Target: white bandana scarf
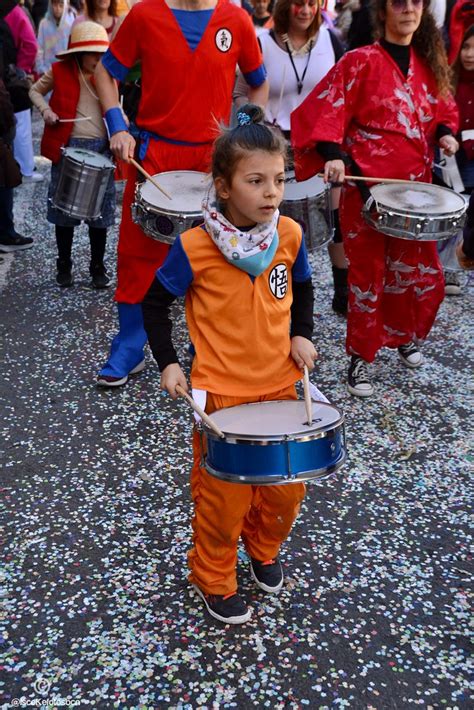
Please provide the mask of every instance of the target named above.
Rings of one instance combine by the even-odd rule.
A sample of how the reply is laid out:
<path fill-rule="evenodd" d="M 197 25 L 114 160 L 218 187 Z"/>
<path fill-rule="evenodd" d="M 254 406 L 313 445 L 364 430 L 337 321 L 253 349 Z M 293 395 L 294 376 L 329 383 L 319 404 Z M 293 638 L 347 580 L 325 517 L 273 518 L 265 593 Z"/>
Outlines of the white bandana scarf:
<path fill-rule="evenodd" d="M 202 207 L 206 229 L 217 247 L 229 263 L 254 277 L 264 272 L 274 257 L 279 241 L 277 230 L 277 225 L 280 211 L 276 210 L 270 222 L 258 224 L 246 232 L 240 230 L 226 219 L 220 211 L 215 190 L 211 189 L 209 196 L 202 202 Z"/>

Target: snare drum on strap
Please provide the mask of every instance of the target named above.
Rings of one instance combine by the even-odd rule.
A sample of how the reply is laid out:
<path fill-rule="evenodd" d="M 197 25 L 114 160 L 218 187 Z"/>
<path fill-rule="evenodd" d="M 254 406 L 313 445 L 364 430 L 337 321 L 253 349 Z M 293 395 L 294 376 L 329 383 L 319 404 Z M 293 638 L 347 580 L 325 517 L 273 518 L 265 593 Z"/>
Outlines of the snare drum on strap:
<path fill-rule="evenodd" d="M 96 152 L 79 148 L 68 147 L 63 150 L 62 161 L 60 169 L 58 183 L 55 194 L 51 201 L 54 207 L 74 218 L 80 219 L 93 220 L 100 217 L 103 204 L 110 176 L 115 170 L 114 164 L 105 156 Z"/>
<path fill-rule="evenodd" d="M 293 172 L 286 173 L 284 197 L 280 207 L 281 214 L 292 218 L 301 225 L 305 235 L 306 246 L 308 251 L 313 251 L 320 248 L 332 239 L 334 230 L 332 211 L 330 205 L 330 185 L 324 183 L 323 179 L 316 176 L 306 181 L 296 182 L 295 176 Z"/>
<path fill-rule="evenodd" d="M 201 432 L 207 443 L 207 452 L 203 460 L 204 467 L 212 475 L 225 481 L 258 485 L 272 485 L 321 479 L 335 472 L 344 462 L 346 457 L 343 416 L 339 409 L 328 403 L 312 402 L 312 422 L 308 425 L 304 401 L 285 400 L 246 404 L 223 409 L 212 413 L 212 419 L 225 435 L 222 439 L 202 421 Z"/>
<path fill-rule="evenodd" d="M 371 196 L 364 206 L 362 212 L 366 221 L 378 231 L 388 235 L 407 240 L 434 241 L 444 240 L 456 234 L 463 226 L 468 203 L 464 196 L 444 187 L 413 182 L 413 185 L 380 183 L 370 188 Z"/>
<path fill-rule="evenodd" d="M 145 234 L 155 240 L 169 244 L 173 243 L 179 234 L 191 228 L 203 223 L 201 204 L 209 187 L 209 180 L 206 173 L 195 171 L 169 171 L 153 175 L 157 182 L 172 197 L 172 201 L 162 193 L 148 180 L 142 183 L 137 183 L 135 194 L 135 200 L 132 205 L 132 220 L 141 227 Z"/>

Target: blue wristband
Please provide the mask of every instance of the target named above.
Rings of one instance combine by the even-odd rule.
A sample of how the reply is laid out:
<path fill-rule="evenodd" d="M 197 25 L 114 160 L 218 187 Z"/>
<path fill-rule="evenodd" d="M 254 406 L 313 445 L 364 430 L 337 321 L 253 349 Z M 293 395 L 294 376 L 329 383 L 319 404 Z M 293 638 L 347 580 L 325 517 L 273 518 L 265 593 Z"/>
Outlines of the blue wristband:
<path fill-rule="evenodd" d="M 122 111 L 119 107 L 115 107 L 108 110 L 105 114 L 105 119 L 108 131 L 110 137 L 116 133 L 122 131 L 128 131 L 128 127 L 125 120 Z"/>

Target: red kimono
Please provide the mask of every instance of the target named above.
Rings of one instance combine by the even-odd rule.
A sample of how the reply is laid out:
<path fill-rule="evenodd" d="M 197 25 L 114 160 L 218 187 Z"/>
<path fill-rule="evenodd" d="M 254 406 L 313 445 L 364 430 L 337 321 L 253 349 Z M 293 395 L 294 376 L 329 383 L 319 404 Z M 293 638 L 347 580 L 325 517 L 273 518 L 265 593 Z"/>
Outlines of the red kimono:
<path fill-rule="evenodd" d="M 325 162 L 314 148 L 319 141 L 336 142 L 357 163 L 362 175 L 406 179 L 430 182 L 436 127 L 442 123 L 455 133 L 457 129 L 457 107 L 451 95 L 440 100 L 434 76 L 429 67 L 411 50 L 409 70 L 406 78 L 388 53 L 378 43 L 349 52 L 342 58 L 291 116 L 291 130 L 297 178 L 302 181 L 315 174 Z M 410 341 L 424 339 L 430 330 L 444 295 L 444 281 L 437 255 L 436 242 L 418 242 L 389 237 L 371 228 L 361 216 L 362 200 L 358 187 L 345 184 L 340 214 L 345 249 L 349 264 L 349 302 L 346 347 L 348 354 L 357 355 L 371 363 L 381 346 L 397 347 Z"/>

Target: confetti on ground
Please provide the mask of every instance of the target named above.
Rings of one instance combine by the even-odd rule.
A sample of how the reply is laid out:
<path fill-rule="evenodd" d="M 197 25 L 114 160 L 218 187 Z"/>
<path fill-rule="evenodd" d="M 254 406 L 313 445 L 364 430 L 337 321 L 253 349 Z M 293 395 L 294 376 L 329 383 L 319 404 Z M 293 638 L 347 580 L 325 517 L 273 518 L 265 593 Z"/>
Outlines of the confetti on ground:
<path fill-rule="evenodd" d="M 1 485 L 6 511 L 5 540 L 1 578 L 3 646 L 0 687 L 2 707 L 11 707 L 16 699 L 85 708 L 251 708 L 433 708 L 472 708 L 468 632 L 471 572 L 468 474 L 473 460 L 469 445 L 472 379 L 472 282 L 461 297 L 446 299 L 424 350 L 427 364 L 419 371 L 407 371 L 392 351 L 381 352 L 373 368 L 377 392 L 371 401 L 359 401 L 345 393 L 344 320 L 332 313 L 330 271 L 326 253 L 315 256 L 316 314 L 315 342 L 321 357 L 312 379 L 346 414 L 349 455 L 341 477 L 309 486 L 302 512 L 282 553 L 287 577 L 283 592 L 273 598 L 257 591 L 251 582 L 243 549 L 238 555 L 240 589 L 253 608 L 253 619 L 242 628 L 213 624 L 186 580 L 186 557 L 190 537 L 189 444 L 192 416 L 185 402 L 174 403 L 160 392 L 157 368 L 149 356 L 146 371 L 118 391 L 98 391 L 94 385 L 95 374 L 106 355 L 116 324 L 111 292 L 92 291 L 89 284 L 87 232 L 80 228 L 74 246 L 75 287 L 59 291 L 54 282 L 55 252 L 52 228 L 44 218 L 47 185 L 23 185 L 16 193 L 17 228 L 36 239 L 34 249 L 7 259 L 9 270 L 3 288 L 3 325 Z M 176 338 L 184 364 L 189 368 L 182 306 L 175 306 Z M 113 265 L 116 229 L 108 247 L 108 264 Z M 38 161 L 40 171 L 49 174 L 46 161 Z"/>

